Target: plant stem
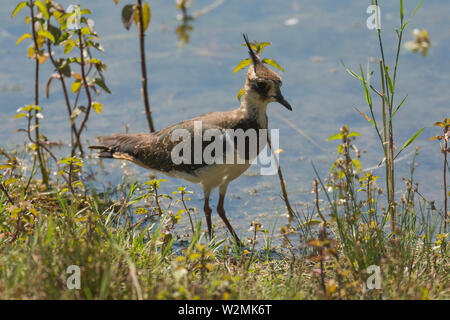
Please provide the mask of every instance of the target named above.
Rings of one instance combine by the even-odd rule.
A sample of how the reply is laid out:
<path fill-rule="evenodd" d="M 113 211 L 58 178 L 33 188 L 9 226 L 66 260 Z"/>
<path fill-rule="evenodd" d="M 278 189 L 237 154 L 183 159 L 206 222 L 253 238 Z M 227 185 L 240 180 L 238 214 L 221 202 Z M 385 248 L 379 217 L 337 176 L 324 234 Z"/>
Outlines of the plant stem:
<path fill-rule="evenodd" d="M 254 254 L 254 252 L 256 244 L 257 231 L 257 227 L 255 224 L 254 229 L 253 242 L 252 244 L 251 255 L 249 259 L 247 264 L 246 268 L 247 272 L 252 262 Z"/>
<path fill-rule="evenodd" d="M 323 225 L 326 226 L 326 220 L 322 213 L 321 212 L 319 204 L 319 197 L 318 193 L 319 193 L 318 187 L 319 183 L 318 179 L 314 179 L 314 185 L 315 199 L 317 211 L 319 215 L 323 222 Z"/>
<path fill-rule="evenodd" d="M 389 147 L 390 169 L 390 185 L 391 189 L 390 202 L 391 222 L 392 223 L 391 227 L 392 231 L 395 235 L 396 231 L 396 215 L 395 192 L 395 182 L 394 159 L 394 142 L 393 135 L 392 122 L 390 119 L 389 124 Z M 391 113 L 390 111 L 390 115 L 391 117 Z"/>
<path fill-rule="evenodd" d="M 81 64 L 80 62 L 81 69 L 82 79 L 88 101 L 88 106 L 87 108 L 85 117 L 84 117 L 82 122 L 80 125 L 78 132 L 78 136 L 81 136 L 82 130 L 83 130 L 88 119 L 92 108 L 92 99 L 87 81 L 87 79 L 85 69 L 85 63 L 83 51 L 83 37 L 80 29 L 79 31 L 78 29 L 80 54 Z M 78 138 L 77 144 L 81 145 L 81 143 Z"/>
<path fill-rule="evenodd" d="M 289 219 L 289 224 L 292 223 L 293 215 L 294 217 L 294 212 L 290 204 L 287 193 L 285 180 L 284 180 L 280 165 L 277 157 L 273 149 L 272 148 L 271 141 L 269 135 L 267 135 L 267 142 L 270 148 L 275 161 L 277 167 L 280 184 L 282 191 L 283 196 L 283 200 L 284 200 L 288 211 Z"/>
<path fill-rule="evenodd" d="M 34 14 L 34 5 L 32 0 L 30 0 L 29 3 L 31 18 L 31 22 L 32 34 L 35 50 L 35 102 L 35 106 L 39 106 L 39 47 L 37 43 Z M 35 110 L 34 116 L 35 120 L 35 131 L 36 149 L 43 182 L 47 189 L 49 188 L 48 173 L 45 167 L 43 156 L 41 150 L 40 140 L 39 119 L 37 116 L 39 110 Z"/>
<path fill-rule="evenodd" d="M 137 9 L 139 13 L 139 21 L 138 28 L 139 32 L 140 50 L 141 61 L 142 83 L 142 95 L 144 102 L 144 104 L 147 120 L 149 126 L 150 132 L 155 132 L 155 130 L 151 114 L 148 93 L 148 86 L 146 66 L 145 51 L 145 43 L 144 39 L 145 33 L 143 21 L 142 0 L 137 0 Z"/>
<path fill-rule="evenodd" d="M 10 244 L 12 244 L 17 238 L 21 229 L 22 212 L 21 211 L 18 215 L 16 223 L 16 230 L 13 235 L 11 239 L 10 240 Z"/>
<path fill-rule="evenodd" d="M 447 170 L 446 166 L 447 166 L 448 143 L 448 135 L 450 135 L 450 129 L 444 128 L 444 169 L 443 167 L 444 173 L 443 177 L 444 181 L 444 228 L 444 232 L 445 234 L 447 230 L 448 210 L 448 204 L 447 187 L 446 174 Z"/>
<path fill-rule="evenodd" d="M 387 200 L 388 206 L 388 212 L 390 213 L 391 231 L 394 231 L 395 227 L 395 217 L 392 213 L 391 206 L 392 197 L 391 196 L 391 165 L 393 160 L 387 150 L 387 146 L 388 142 L 387 137 L 387 132 L 390 130 L 387 126 L 386 119 L 385 96 L 386 92 L 385 79 L 385 70 L 383 67 L 383 62 L 384 61 L 380 60 L 380 72 L 382 87 L 382 104 L 383 126 L 383 144 L 382 144 L 385 160 L 386 189 Z"/>
<path fill-rule="evenodd" d="M 77 143 L 80 139 L 80 136 L 77 131 L 75 124 L 75 123 L 71 118 L 72 113 L 72 109 L 70 103 L 69 97 L 66 85 L 64 80 L 64 76 L 58 66 L 53 56 L 51 48 L 51 43 L 48 39 L 47 44 L 49 57 L 52 63 L 56 69 L 57 70 L 63 91 L 63 93 L 66 104 L 69 117 L 71 123 L 72 133 L 75 134 L 76 139 Z M 73 150 L 76 150 L 77 145 L 79 149 L 82 154 L 83 154 L 83 150 L 81 144 L 81 143 L 74 144 L 73 137 L 72 135 L 72 146 Z"/>
<path fill-rule="evenodd" d="M 159 215 L 160 216 L 164 215 L 163 214 L 163 212 L 159 202 L 159 197 L 157 184 L 154 184 L 153 187 L 154 193 L 154 197 L 157 207 Z"/>
<path fill-rule="evenodd" d="M 181 194 L 181 198 L 183 206 L 189 218 L 190 223 L 193 236 L 195 236 L 195 230 L 192 219 L 190 212 L 191 211 L 187 208 L 184 197 L 185 193 L 185 191 L 182 191 Z"/>
<path fill-rule="evenodd" d="M 6 188 L 1 181 L 0 186 L 0 188 L 6 196 L 9 202 L 13 205 L 14 205 L 14 202 L 10 196 Z"/>

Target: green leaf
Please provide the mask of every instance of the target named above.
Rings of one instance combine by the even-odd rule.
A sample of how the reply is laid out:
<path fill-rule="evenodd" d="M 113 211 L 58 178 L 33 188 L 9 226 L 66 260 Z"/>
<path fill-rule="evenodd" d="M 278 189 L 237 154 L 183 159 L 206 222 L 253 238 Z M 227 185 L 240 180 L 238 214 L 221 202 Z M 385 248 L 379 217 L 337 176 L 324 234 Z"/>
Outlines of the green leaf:
<path fill-rule="evenodd" d="M 27 1 L 23 1 L 19 3 L 18 3 L 11 15 L 11 18 L 14 18 L 16 14 L 26 6 L 28 5 Z"/>
<path fill-rule="evenodd" d="M 335 140 L 338 139 L 342 139 L 343 137 L 341 133 L 337 133 L 333 135 L 328 138 L 327 141 Z"/>
<path fill-rule="evenodd" d="M 148 212 L 148 210 L 144 208 L 140 207 L 142 208 L 138 208 L 135 210 L 135 214 L 138 215 L 147 214 Z"/>
<path fill-rule="evenodd" d="M 147 2 L 142 6 L 143 18 L 143 26 L 144 31 L 146 31 L 150 22 L 151 18 L 151 12 L 149 4 Z M 137 26 L 140 22 L 139 10 L 136 10 L 135 12 L 134 19 Z"/>
<path fill-rule="evenodd" d="M 408 96 L 407 94 L 400 104 L 396 109 L 393 114 L 392 117 L 393 118 L 402 105 L 405 101 Z"/>
<path fill-rule="evenodd" d="M 362 167 L 359 160 L 357 159 L 353 159 L 351 160 L 358 174 L 359 173 L 360 173 L 362 169 Z"/>
<path fill-rule="evenodd" d="M 135 11 L 134 5 L 125 5 L 122 10 L 121 16 L 122 20 L 122 22 L 126 30 L 129 30 L 132 24 L 134 19 Z"/>
<path fill-rule="evenodd" d="M 361 81 L 362 81 L 362 78 L 357 74 L 346 66 L 342 60 L 341 59 L 341 63 L 347 72 L 352 76 Z"/>
<path fill-rule="evenodd" d="M 38 32 L 38 36 L 39 35 L 43 36 L 47 38 L 54 43 L 55 41 L 55 39 L 52 33 L 47 30 L 43 31 L 45 30 L 41 30 Z"/>
<path fill-rule="evenodd" d="M 33 110 L 42 111 L 42 108 L 33 104 L 32 104 L 25 106 L 18 109 L 17 112 L 24 111 L 29 112 Z"/>
<path fill-rule="evenodd" d="M 256 52 L 257 52 L 258 48 L 254 43 L 250 43 L 250 47 Z M 247 47 L 247 44 L 245 43 L 243 43 L 242 46 Z M 256 41 L 254 42 L 257 44 L 258 44 Z"/>
<path fill-rule="evenodd" d="M 444 128 L 445 129 L 446 129 L 450 127 L 450 119 L 448 118 L 446 118 L 442 121 L 444 122 L 436 122 L 432 125 L 437 126 Z"/>
<path fill-rule="evenodd" d="M 104 80 L 100 78 L 95 78 L 94 81 L 94 83 L 101 87 L 101 88 L 109 94 L 111 94 L 111 92 L 104 82 Z"/>
<path fill-rule="evenodd" d="M 403 21 L 404 15 L 404 13 L 403 0 L 400 0 L 400 15 L 401 21 Z"/>
<path fill-rule="evenodd" d="M 75 93 L 80 89 L 81 85 L 81 81 L 76 81 L 72 83 L 71 88 L 72 92 Z"/>
<path fill-rule="evenodd" d="M 394 92 L 394 86 L 391 78 L 389 74 L 389 68 L 387 65 L 385 69 L 385 74 L 388 80 L 388 83 L 391 94 Z"/>
<path fill-rule="evenodd" d="M 361 80 L 363 84 L 364 91 L 366 100 L 369 106 L 371 106 L 372 105 L 370 93 L 367 88 L 366 82 L 364 78 L 364 75 L 363 70 L 361 64 L 360 66 L 361 74 L 362 79 Z"/>
<path fill-rule="evenodd" d="M 242 60 L 235 68 L 233 72 L 234 73 L 235 73 L 240 70 L 251 64 L 251 59 L 249 58 Z"/>
<path fill-rule="evenodd" d="M 84 9 L 80 11 L 80 15 L 91 14 L 91 11 L 88 9 Z"/>
<path fill-rule="evenodd" d="M 58 68 L 65 77 L 71 77 L 71 69 L 69 63 L 70 63 L 68 59 L 65 59 L 59 58 L 55 61 L 57 62 L 57 66 Z"/>
<path fill-rule="evenodd" d="M 402 147 L 399 151 L 394 158 L 394 160 L 398 157 L 400 153 L 414 141 L 422 132 L 425 128 L 424 126 L 423 128 L 416 132 Z"/>
<path fill-rule="evenodd" d="M 24 117 L 25 117 L 29 114 L 25 113 L 20 113 L 13 116 L 14 119 L 18 119 Z"/>
<path fill-rule="evenodd" d="M 64 54 L 68 54 L 74 47 L 75 46 L 75 42 L 71 40 L 68 40 L 69 42 L 68 41 L 64 48 Z"/>
<path fill-rule="evenodd" d="M 277 62 L 272 59 L 263 59 L 262 62 L 274 67 L 282 71 L 283 73 L 284 71 L 284 70 Z"/>
<path fill-rule="evenodd" d="M 83 36 L 88 35 L 92 34 L 91 33 L 90 29 L 87 25 L 85 28 L 84 26 L 81 30 L 81 33 Z"/>
<path fill-rule="evenodd" d="M 265 47 L 270 45 L 273 43 L 267 42 L 262 42 L 260 43 L 259 44 L 260 49 L 261 48 L 265 48 Z"/>
<path fill-rule="evenodd" d="M 6 179 L 4 183 L 4 186 L 7 186 L 17 181 L 17 179 L 15 178 L 8 178 L 10 179 Z"/>
<path fill-rule="evenodd" d="M 32 36 L 31 34 L 27 33 L 23 34 L 16 42 L 16 46 L 17 45 L 22 41 L 27 38 L 31 38 Z"/>
<path fill-rule="evenodd" d="M 417 11 L 420 7 L 423 1 L 424 0 L 421 0 L 419 4 L 416 8 L 413 13 L 407 21 L 403 26 L 401 30 L 403 31 L 409 23 L 410 21 L 416 13 Z"/>
<path fill-rule="evenodd" d="M 40 0 L 36 1 L 34 3 L 40 10 L 44 16 L 45 19 L 48 20 L 49 20 L 49 15 L 46 4 L 44 3 Z"/>
<path fill-rule="evenodd" d="M 240 101 L 241 98 L 244 93 L 244 89 L 242 89 L 244 88 L 240 89 L 237 95 L 238 100 Z"/>
<path fill-rule="evenodd" d="M 58 42 L 61 35 L 61 30 L 58 28 L 50 24 L 48 24 L 48 29 L 49 31 L 53 36 L 55 40 L 55 44 L 56 43 Z"/>
<path fill-rule="evenodd" d="M 56 163 L 61 164 L 66 164 L 70 165 L 71 164 L 81 167 L 83 166 L 83 163 L 79 158 L 75 157 L 66 157 L 68 158 L 63 158 L 59 161 Z"/>
<path fill-rule="evenodd" d="M 321 220 L 313 219 L 309 219 L 311 220 L 308 220 L 301 224 L 303 226 L 301 227 L 306 227 L 316 225 L 321 223 Z"/>
<path fill-rule="evenodd" d="M 101 103 L 97 102 L 93 102 L 92 105 L 93 108 L 96 113 L 99 114 L 101 113 L 103 107 Z"/>
<path fill-rule="evenodd" d="M 349 137 L 354 137 L 359 136 L 361 135 L 357 132 L 351 132 L 346 136 Z"/>

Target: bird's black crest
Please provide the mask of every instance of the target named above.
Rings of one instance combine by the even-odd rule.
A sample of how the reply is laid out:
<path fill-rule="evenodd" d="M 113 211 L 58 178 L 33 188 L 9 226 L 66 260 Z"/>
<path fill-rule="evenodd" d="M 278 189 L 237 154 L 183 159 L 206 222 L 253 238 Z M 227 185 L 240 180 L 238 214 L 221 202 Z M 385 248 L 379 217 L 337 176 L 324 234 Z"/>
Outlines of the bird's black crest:
<path fill-rule="evenodd" d="M 249 50 L 249 54 L 253 62 L 254 67 L 256 73 L 256 66 L 259 62 L 259 60 L 253 50 L 248 39 L 248 36 L 245 34 L 243 34 L 243 36 Z"/>

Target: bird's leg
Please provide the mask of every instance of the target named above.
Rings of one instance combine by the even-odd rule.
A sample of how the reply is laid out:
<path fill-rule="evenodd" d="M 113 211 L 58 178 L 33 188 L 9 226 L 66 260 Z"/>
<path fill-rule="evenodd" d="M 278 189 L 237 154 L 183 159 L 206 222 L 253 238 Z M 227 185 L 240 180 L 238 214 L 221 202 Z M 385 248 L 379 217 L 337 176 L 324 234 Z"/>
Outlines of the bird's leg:
<path fill-rule="evenodd" d="M 225 224 L 228 229 L 231 233 L 235 239 L 238 246 L 242 246 L 242 243 L 235 232 L 231 225 L 226 216 L 226 213 L 224 209 L 224 201 L 227 188 L 228 184 L 226 184 L 219 187 L 219 200 L 217 208 L 217 211 L 219 215 Z"/>
<path fill-rule="evenodd" d="M 212 237 L 212 229 L 211 216 L 212 210 L 209 205 L 209 203 L 210 191 L 204 190 L 204 211 L 206 219 L 208 229 L 208 233 L 211 240 Z"/>

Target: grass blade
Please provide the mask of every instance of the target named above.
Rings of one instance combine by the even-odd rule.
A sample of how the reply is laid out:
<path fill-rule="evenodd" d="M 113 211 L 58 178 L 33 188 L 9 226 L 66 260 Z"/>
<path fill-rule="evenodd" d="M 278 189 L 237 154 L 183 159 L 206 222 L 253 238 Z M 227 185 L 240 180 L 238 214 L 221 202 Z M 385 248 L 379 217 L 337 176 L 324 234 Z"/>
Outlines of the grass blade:
<path fill-rule="evenodd" d="M 408 96 L 407 94 L 400 104 L 396 109 L 393 114 L 392 117 L 392 119 L 403 104 Z"/>
<path fill-rule="evenodd" d="M 423 1 L 424 0 L 421 0 L 419 4 L 416 8 L 413 13 L 410 17 L 402 27 L 401 31 L 402 30 L 403 31 L 409 23 L 410 21 L 416 13 L 417 11 L 420 7 Z"/>
<path fill-rule="evenodd" d="M 400 153 L 414 141 L 422 132 L 425 128 L 424 126 L 423 128 L 418 131 L 407 141 L 405 143 L 394 158 L 394 160 L 398 157 Z"/>
<path fill-rule="evenodd" d="M 355 107 L 354 107 L 356 110 L 357 111 L 363 116 L 368 120 L 366 121 L 369 121 L 375 128 L 375 124 L 372 119 L 371 119 L 365 114 L 357 108 Z"/>
<path fill-rule="evenodd" d="M 363 84 L 364 92 L 366 100 L 369 106 L 371 106 L 372 105 L 370 93 L 368 90 L 366 82 L 364 76 L 363 70 L 361 64 L 360 66 L 361 74 L 362 80 L 361 80 Z"/>
<path fill-rule="evenodd" d="M 363 81 L 363 80 L 360 76 L 350 69 L 344 64 L 343 60 L 341 60 L 341 63 L 347 72 L 352 76 L 357 79 L 361 81 Z"/>
<path fill-rule="evenodd" d="M 403 21 L 404 15 L 404 13 L 403 0 L 400 0 L 400 15 L 401 21 Z"/>

